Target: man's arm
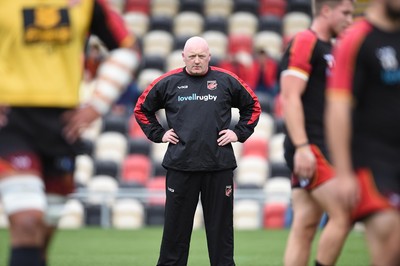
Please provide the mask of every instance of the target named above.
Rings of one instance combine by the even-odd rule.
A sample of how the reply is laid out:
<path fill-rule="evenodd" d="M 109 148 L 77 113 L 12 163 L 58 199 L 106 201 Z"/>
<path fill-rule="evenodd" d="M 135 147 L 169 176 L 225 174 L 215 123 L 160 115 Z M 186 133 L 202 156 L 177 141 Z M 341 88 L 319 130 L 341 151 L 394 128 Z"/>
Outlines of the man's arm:
<path fill-rule="evenodd" d="M 307 79 L 283 72 L 280 82 L 281 84 L 281 92 L 283 104 L 284 116 L 287 130 L 291 140 L 295 147 L 294 164 L 294 173 L 302 178 L 310 178 L 313 176 L 315 169 L 315 164 L 316 160 L 314 155 L 311 150 L 305 128 L 305 121 L 302 101 L 301 98 L 306 88 L 307 83 Z"/>

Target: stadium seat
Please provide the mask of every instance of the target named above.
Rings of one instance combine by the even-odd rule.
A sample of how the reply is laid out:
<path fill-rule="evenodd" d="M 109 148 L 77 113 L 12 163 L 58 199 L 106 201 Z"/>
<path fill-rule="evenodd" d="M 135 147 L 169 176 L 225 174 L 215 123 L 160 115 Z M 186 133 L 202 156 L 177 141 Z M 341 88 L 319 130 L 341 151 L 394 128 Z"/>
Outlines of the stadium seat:
<path fill-rule="evenodd" d="M 62 215 L 58 223 L 58 227 L 62 229 L 77 229 L 82 227 L 84 223 L 84 218 L 85 214 L 83 205 L 79 200 L 73 199 L 69 199 L 66 203 L 63 210 Z"/>
<path fill-rule="evenodd" d="M 247 34 L 231 34 L 229 35 L 228 36 L 228 54 L 234 54 L 240 51 L 243 51 L 252 54 L 253 52 L 253 35 L 251 36 Z"/>
<path fill-rule="evenodd" d="M 151 156 L 151 147 L 152 149 L 151 142 L 146 138 L 129 138 L 128 143 L 128 154 L 139 154 L 147 156 Z"/>
<path fill-rule="evenodd" d="M 271 31 L 259 31 L 261 32 L 257 32 L 254 38 L 254 49 L 257 50 L 261 50 L 266 51 L 269 56 L 278 61 L 281 59 L 282 55 L 282 50 L 283 40 L 281 35 L 275 32 Z"/>
<path fill-rule="evenodd" d="M 178 37 L 181 36 L 192 36 L 199 35 L 202 33 L 204 24 L 204 18 L 199 13 L 190 11 L 184 11 L 179 13 L 174 17 L 173 26 L 173 34 Z"/>
<path fill-rule="evenodd" d="M 124 8 L 124 12 L 140 12 L 145 14 L 148 15 L 150 14 L 150 4 L 151 0 L 124 0 L 125 4 Z"/>
<path fill-rule="evenodd" d="M 238 161 L 238 166 L 235 172 L 235 178 L 238 189 L 242 186 L 252 186 L 256 187 L 261 188 L 263 187 L 268 178 L 269 170 L 269 166 L 268 161 L 260 157 L 256 156 L 242 156 Z"/>
<path fill-rule="evenodd" d="M 234 127 L 238 122 L 240 118 L 240 113 L 238 108 L 232 108 L 231 111 L 231 122 L 230 129 L 234 129 Z"/>
<path fill-rule="evenodd" d="M 289 0 L 287 6 L 286 13 L 295 12 L 300 12 L 306 14 L 310 17 L 312 16 L 312 12 L 311 1 L 307 0 Z"/>
<path fill-rule="evenodd" d="M 166 186 L 166 177 L 164 176 L 155 176 L 147 180 L 146 187 L 149 193 L 154 193 L 157 195 L 150 195 L 148 199 L 148 204 L 151 205 L 162 205 L 162 207 L 165 203 L 166 198 L 165 194 Z"/>
<path fill-rule="evenodd" d="M 257 32 L 258 26 L 258 20 L 257 16 L 249 12 L 234 12 L 228 19 L 228 35 L 236 34 L 243 35 L 247 35 L 252 36 Z"/>
<path fill-rule="evenodd" d="M 289 178 L 291 177 L 291 171 L 288 167 L 286 163 L 287 162 L 278 161 L 276 162 L 271 162 L 270 165 L 270 177 L 277 177 L 277 176 Z"/>
<path fill-rule="evenodd" d="M 193 12 L 197 13 L 201 15 L 203 14 L 203 11 L 204 1 L 192 0 L 180 0 L 180 9 L 179 7 L 180 12 Z"/>
<path fill-rule="evenodd" d="M 123 14 L 124 12 L 125 4 L 125 0 L 109 0 L 107 1 L 111 8 L 120 14 Z"/>
<path fill-rule="evenodd" d="M 145 68 L 147 69 L 143 69 L 138 75 L 137 82 L 138 87 L 140 92 L 143 92 L 154 80 L 158 78 L 162 75 L 164 74 L 164 72 L 158 69 L 150 68 Z"/>
<path fill-rule="evenodd" d="M 233 143 L 232 144 L 233 150 L 236 158 L 240 158 L 242 153 L 243 147 L 243 143 L 239 142 L 235 142 Z"/>
<path fill-rule="evenodd" d="M 274 107 L 274 100 L 271 96 L 261 93 L 259 93 L 258 95 L 256 91 L 261 108 L 262 112 L 266 113 L 270 115 L 274 114 L 273 113 Z"/>
<path fill-rule="evenodd" d="M 261 210 L 259 201 L 253 200 L 236 200 L 234 208 L 234 228 L 238 230 L 253 230 L 261 228 L 260 219 L 260 214 Z"/>
<path fill-rule="evenodd" d="M 273 15 L 282 18 L 286 12 L 287 2 L 286 0 L 262 0 L 260 1 L 259 12 L 260 16 L 271 15 Z"/>
<path fill-rule="evenodd" d="M 184 46 L 186 42 L 191 36 L 184 35 L 174 36 L 174 41 L 173 50 L 175 51 L 177 50 L 181 52 L 184 48 Z"/>
<path fill-rule="evenodd" d="M 259 12 L 259 0 L 235 0 L 234 3 L 234 8 L 233 12 L 248 12 L 256 16 L 258 16 Z"/>
<path fill-rule="evenodd" d="M 123 183 L 130 183 L 132 182 L 141 184 L 146 185 L 153 173 L 152 163 L 151 158 L 147 156 L 142 154 L 131 154 L 127 155 L 122 164 L 120 182 Z"/>
<path fill-rule="evenodd" d="M 114 179 L 118 179 L 119 173 L 120 172 L 119 165 L 117 162 L 110 160 L 94 160 L 94 174 L 95 176 L 104 175 L 113 177 Z"/>
<path fill-rule="evenodd" d="M 267 181 L 264 187 L 264 191 L 266 196 L 265 202 L 268 203 L 278 203 L 289 204 L 291 199 L 291 183 L 290 178 L 284 177 L 272 177 L 267 180 Z"/>
<path fill-rule="evenodd" d="M 204 7 L 204 13 L 206 17 L 213 16 L 226 18 L 230 16 L 233 10 L 234 4 L 234 0 L 217 0 L 219 1 L 213 0 L 205 0 Z"/>
<path fill-rule="evenodd" d="M 116 194 L 118 190 L 118 183 L 114 177 L 103 175 L 94 176 L 87 185 L 88 194 L 87 203 L 95 205 L 96 204 L 102 204 L 111 205 L 114 201 Z"/>
<path fill-rule="evenodd" d="M 241 156 L 243 157 L 246 156 L 256 156 L 266 160 L 268 159 L 268 143 L 267 139 L 260 137 L 256 135 L 251 135 L 243 144 Z"/>
<path fill-rule="evenodd" d="M 145 221 L 145 212 L 144 207 L 142 203 L 136 199 L 126 198 L 116 200 L 112 207 L 112 218 L 111 222 L 113 227 L 119 229 L 134 229 L 143 228 Z"/>
<path fill-rule="evenodd" d="M 156 16 L 152 16 L 150 20 L 150 25 L 149 27 L 150 31 L 155 30 L 159 30 L 163 31 L 172 32 L 173 26 L 172 28 L 173 22 L 173 18 L 168 16 L 162 15 L 158 15 Z"/>
<path fill-rule="evenodd" d="M 284 119 L 279 117 L 274 117 L 275 129 L 275 134 L 284 133 L 286 132 L 286 127 Z"/>
<path fill-rule="evenodd" d="M 269 229 L 281 229 L 285 227 L 285 220 L 286 212 L 288 205 L 280 203 L 268 203 L 264 205 L 263 216 L 264 214 L 264 222 L 263 224 L 264 228 Z"/>
<path fill-rule="evenodd" d="M 95 141 L 102 131 L 103 126 L 103 122 L 102 118 L 99 118 L 94 121 L 86 128 L 84 130 L 82 133 L 81 138 L 86 140 Z"/>
<path fill-rule="evenodd" d="M 182 54 L 182 50 L 174 50 L 174 51 L 170 53 L 167 57 L 166 62 L 166 71 L 168 71 L 173 70 L 177 68 L 181 68 L 185 65 L 183 61 Z"/>
<path fill-rule="evenodd" d="M 127 153 L 127 140 L 126 136 L 121 133 L 115 132 L 105 132 L 100 134 L 95 144 L 94 157 L 95 160 L 110 160 L 116 162 L 119 166 Z"/>
<path fill-rule="evenodd" d="M 128 125 L 126 117 L 122 115 L 118 115 L 111 113 L 110 113 L 103 116 L 103 127 L 102 132 L 116 132 L 120 133 L 124 135 L 127 135 L 128 131 Z"/>
<path fill-rule="evenodd" d="M 211 56 L 214 57 L 221 59 L 225 58 L 227 56 L 228 38 L 224 33 L 217 31 L 205 31 L 202 36 L 207 42 L 209 45 Z"/>
<path fill-rule="evenodd" d="M 92 157 L 86 154 L 81 154 L 83 155 L 78 155 L 75 160 L 74 183 L 81 185 L 86 186 L 89 181 L 92 177 L 94 172 L 94 165 Z"/>
<path fill-rule="evenodd" d="M 274 117 L 277 118 L 282 118 L 282 120 L 284 115 L 283 112 L 283 105 L 282 98 L 280 94 L 279 94 L 275 97 L 274 104 Z"/>
<path fill-rule="evenodd" d="M 159 205 L 149 205 L 151 206 L 146 206 L 146 225 L 151 226 L 160 226 L 164 225 L 165 217 L 164 218 L 165 210 L 165 206 Z"/>
<path fill-rule="evenodd" d="M 274 132 L 274 120 L 272 116 L 264 112 L 263 111 L 260 115 L 258 124 L 255 129 L 253 135 L 258 136 L 267 140 L 269 140 L 273 134 Z"/>
<path fill-rule="evenodd" d="M 259 18 L 259 23 L 258 32 L 265 31 L 271 31 L 276 33 L 282 36 L 283 30 L 283 23 L 282 18 L 275 15 L 264 15 Z"/>
<path fill-rule="evenodd" d="M 131 138 L 147 138 L 146 136 L 140 127 L 136 120 L 134 115 L 132 115 L 129 119 L 129 131 L 128 136 Z"/>
<path fill-rule="evenodd" d="M 289 12 L 284 15 L 283 20 L 283 36 L 293 36 L 297 33 L 306 29 L 311 25 L 311 17 L 308 15 L 302 12 Z"/>
<path fill-rule="evenodd" d="M 270 161 L 271 163 L 280 162 L 284 163 L 285 162 L 284 155 L 284 149 L 283 145 L 285 136 L 285 134 L 281 133 L 279 134 L 275 134 L 271 137 L 270 142 L 270 148 L 269 152 L 270 156 Z"/>
<path fill-rule="evenodd" d="M 147 34 L 143 36 L 143 54 L 146 55 L 153 55 L 151 56 L 157 55 L 162 57 L 166 57 L 171 51 L 173 47 L 173 41 L 174 39 L 171 33 L 166 31 L 156 30 L 152 30 L 147 33 Z"/>
<path fill-rule="evenodd" d="M 204 26 L 204 31 L 217 31 L 222 33 L 226 35 L 227 33 L 227 22 L 226 18 L 218 16 L 207 16 L 209 17 L 205 17 Z"/>
<path fill-rule="evenodd" d="M 163 159 L 168 147 L 168 143 L 154 143 L 153 141 L 152 146 L 152 156 L 151 156 L 154 161 L 155 164 L 162 164 L 160 163 L 164 160 Z"/>
<path fill-rule="evenodd" d="M 149 28 L 149 16 L 141 12 L 128 12 L 123 15 L 123 17 L 124 21 L 128 28 L 131 33 L 140 38 L 146 34 Z"/>
<path fill-rule="evenodd" d="M 146 223 L 149 225 L 163 225 L 164 221 L 165 201 L 165 176 L 158 176 L 150 179 L 147 183 L 146 187 L 149 193 L 155 193 L 158 195 L 150 195 L 148 203 L 146 207 Z"/>
<path fill-rule="evenodd" d="M 85 226 L 94 226 L 98 227 L 102 225 L 102 210 L 104 210 L 104 208 L 108 208 L 109 207 L 104 207 L 99 204 L 95 204 L 85 203 L 84 206 L 84 222 Z M 107 223 L 110 221 L 106 221 Z"/>
<path fill-rule="evenodd" d="M 165 57 L 168 55 L 159 55 L 162 53 L 166 51 L 160 52 L 155 52 L 153 49 L 154 54 L 147 55 L 143 55 L 142 60 L 140 64 L 140 69 L 138 73 L 139 76 L 141 72 L 146 70 L 149 69 L 155 69 L 160 71 L 164 73 L 165 67 Z M 171 50 L 172 48 L 172 42 L 171 44 Z M 160 54 L 156 54 L 159 53 L 161 53 Z"/>
<path fill-rule="evenodd" d="M 178 13 L 179 9 L 179 0 L 152 0 L 151 3 L 151 16 L 162 16 L 173 17 Z"/>

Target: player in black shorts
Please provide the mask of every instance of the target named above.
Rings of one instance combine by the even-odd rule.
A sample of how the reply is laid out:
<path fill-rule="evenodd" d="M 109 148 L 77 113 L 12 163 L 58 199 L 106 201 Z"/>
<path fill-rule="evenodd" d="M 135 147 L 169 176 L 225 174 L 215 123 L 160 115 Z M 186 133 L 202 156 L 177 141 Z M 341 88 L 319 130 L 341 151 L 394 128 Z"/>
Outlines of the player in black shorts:
<path fill-rule="evenodd" d="M 74 191 L 74 182 L 73 177 L 75 156 L 80 150 L 79 137 L 82 129 L 108 111 L 111 105 L 128 83 L 138 62 L 137 56 L 133 49 L 135 41 L 124 24 L 123 19 L 109 7 L 105 0 L 94 0 L 82 1 L 33 0 L 29 1 L 0 1 L 0 191 L 1 201 L 9 220 L 10 236 L 10 266 L 46 266 L 47 248 L 61 215 L 62 208 L 68 194 Z M 93 96 L 86 105 L 81 105 L 79 90 L 82 79 L 85 44 L 90 34 L 96 34 L 110 50 L 110 54 L 99 70 L 99 78 Z"/>
<path fill-rule="evenodd" d="M 361 19 L 340 39 L 338 47 L 334 52 L 336 63 L 329 81 L 327 115 L 328 137 L 334 165 L 340 185 L 336 189 L 340 196 L 341 201 L 345 203 L 352 215 L 354 221 L 360 221 L 364 222 L 366 230 L 365 234 L 371 257 L 371 265 L 394 266 L 400 266 L 400 62 L 400 1 L 390 0 L 373 0 L 366 12 L 365 18 Z"/>
<path fill-rule="evenodd" d="M 292 171 L 292 204 L 294 215 L 290 233 L 287 242 L 284 260 L 285 266 L 303 266 L 308 265 L 313 240 L 321 219 L 323 212 L 328 212 L 329 219 L 321 235 L 318 246 L 316 258 L 316 265 L 334 265 L 340 253 L 350 227 L 350 223 L 345 209 L 337 206 L 335 196 L 330 188 L 337 185 L 334 179 L 334 173 L 328 159 L 323 122 L 325 102 L 326 77 L 334 63 L 334 59 L 331 54 L 332 39 L 348 27 L 352 22 L 353 2 L 349 0 L 314 0 L 314 18 L 310 28 L 297 34 L 290 43 L 281 62 L 281 76 L 280 81 L 287 132 L 284 144 L 286 163 Z"/>

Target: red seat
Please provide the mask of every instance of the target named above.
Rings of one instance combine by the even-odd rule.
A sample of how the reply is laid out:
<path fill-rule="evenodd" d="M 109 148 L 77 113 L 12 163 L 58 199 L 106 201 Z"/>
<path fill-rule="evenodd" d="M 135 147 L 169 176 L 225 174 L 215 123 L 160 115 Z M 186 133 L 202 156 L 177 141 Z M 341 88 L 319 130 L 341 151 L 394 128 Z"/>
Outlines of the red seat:
<path fill-rule="evenodd" d="M 149 192 L 155 192 L 159 195 L 150 196 L 148 201 L 149 205 L 164 205 L 166 200 L 165 192 L 166 186 L 166 177 L 164 176 L 156 176 L 150 179 L 149 179 L 146 185 L 146 189 L 147 188 Z"/>
<path fill-rule="evenodd" d="M 287 4 L 286 0 L 262 0 L 260 1 L 259 10 L 259 14 L 260 16 L 269 15 L 274 15 L 279 17 L 283 17 L 286 11 L 286 8 Z"/>
<path fill-rule="evenodd" d="M 125 5 L 124 12 L 140 12 L 149 15 L 150 13 L 150 0 L 126 0 Z"/>
<path fill-rule="evenodd" d="M 125 183 L 129 183 L 131 182 L 140 184 L 145 186 L 152 173 L 152 163 L 150 157 L 142 154 L 131 154 L 126 157 L 123 162 L 121 172 L 121 182 Z"/>
<path fill-rule="evenodd" d="M 250 54 L 254 53 L 253 52 L 253 39 L 251 36 L 244 34 L 230 34 L 228 37 L 228 53 L 233 54 L 234 54 L 240 51 L 244 51 L 249 53 Z"/>
<path fill-rule="evenodd" d="M 129 122 L 129 136 L 132 138 L 147 138 L 146 136 L 140 127 L 136 120 L 134 116 L 132 115 Z"/>
<path fill-rule="evenodd" d="M 247 155 L 253 156 L 257 156 L 266 159 L 268 159 L 268 143 L 267 139 L 259 137 L 251 137 L 245 141 L 243 144 L 242 151 L 242 156 L 249 156 Z"/>
<path fill-rule="evenodd" d="M 285 227 L 285 217 L 287 208 L 287 204 L 277 203 L 269 203 L 264 206 L 263 218 L 263 224 L 264 228 L 269 229 L 280 229 Z"/>

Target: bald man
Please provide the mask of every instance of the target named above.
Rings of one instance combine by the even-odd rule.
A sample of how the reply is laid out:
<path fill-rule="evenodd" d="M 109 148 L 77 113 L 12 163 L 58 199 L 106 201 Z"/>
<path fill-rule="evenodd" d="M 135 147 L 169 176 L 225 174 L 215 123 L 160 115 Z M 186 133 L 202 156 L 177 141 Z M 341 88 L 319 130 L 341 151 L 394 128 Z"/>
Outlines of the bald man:
<path fill-rule="evenodd" d="M 158 266 L 172 265 L 179 266 L 187 265 L 194 215 L 200 197 L 203 209 L 210 263 L 213 266 L 230 266 L 235 265 L 233 257 L 233 171 L 237 166 L 231 143 L 236 141 L 243 142 L 252 134 L 258 121 L 261 110 L 257 97 L 243 81 L 232 73 L 209 65 L 211 56 L 207 42 L 199 37 L 193 37 L 186 41 L 182 55 L 185 67 L 170 71 L 158 78 L 149 85 L 140 97 L 134 111 L 136 119 L 146 135 L 151 141 L 169 143 L 162 165 L 167 169 L 166 182 L 166 200 L 164 229 Z M 163 128 L 154 114 L 160 109 L 165 109 L 169 129 Z M 240 112 L 240 121 L 231 127 L 231 108 L 238 108 Z"/>

